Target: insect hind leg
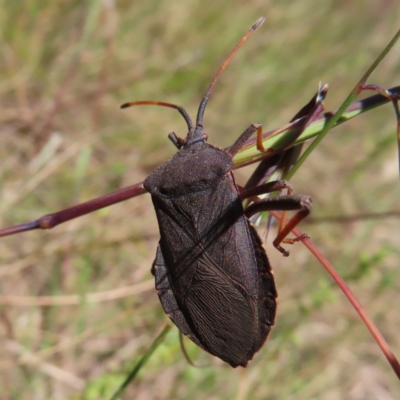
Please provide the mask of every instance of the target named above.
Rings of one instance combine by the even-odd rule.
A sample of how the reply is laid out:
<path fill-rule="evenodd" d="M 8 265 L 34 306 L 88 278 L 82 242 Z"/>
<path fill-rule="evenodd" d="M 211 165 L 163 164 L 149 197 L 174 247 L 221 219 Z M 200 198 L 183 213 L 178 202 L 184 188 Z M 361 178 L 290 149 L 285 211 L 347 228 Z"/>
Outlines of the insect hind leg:
<path fill-rule="evenodd" d="M 310 197 L 301 195 L 293 195 L 293 188 L 288 181 L 283 180 L 266 183 L 253 188 L 242 191 L 240 195 L 241 199 L 251 198 L 260 195 L 283 189 L 287 189 L 288 195 L 280 195 L 259 200 L 256 201 L 245 209 L 245 214 L 248 219 L 258 212 L 274 210 L 280 210 L 284 211 L 280 222 L 279 231 L 277 236 L 273 243 L 276 248 L 285 256 L 289 256 L 289 252 L 282 247 L 280 243 L 287 243 L 292 244 L 298 241 L 309 237 L 305 234 L 295 238 L 286 238 L 292 229 L 303 219 L 310 214 L 312 207 L 312 201 Z M 286 224 L 286 213 L 291 210 L 298 211 Z"/>

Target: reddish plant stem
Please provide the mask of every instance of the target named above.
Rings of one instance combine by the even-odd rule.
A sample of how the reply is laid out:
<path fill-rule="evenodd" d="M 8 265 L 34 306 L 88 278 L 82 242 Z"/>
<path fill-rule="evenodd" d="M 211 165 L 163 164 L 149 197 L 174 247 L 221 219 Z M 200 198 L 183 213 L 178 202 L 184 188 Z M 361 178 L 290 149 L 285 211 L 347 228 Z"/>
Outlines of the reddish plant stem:
<path fill-rule="evenodd" d="M 355 309 L 368 329 L 387 359 L 399 380 L 400 380 L 400 366 L 399 362 L 386 341 L 351 290 L 343 279 L 334 268 L 330 262 L 319 251 L 309 239 L 300 239 L 303 243 L 311 252 L 323 266 L 329 274 L 338 285 Z M 275 211 L 268 212 L 276 219 L 280 220 L 281 214 Z M 296 237 L 300 237 L 303 234 L 297 227 L 292 230 Z"/>

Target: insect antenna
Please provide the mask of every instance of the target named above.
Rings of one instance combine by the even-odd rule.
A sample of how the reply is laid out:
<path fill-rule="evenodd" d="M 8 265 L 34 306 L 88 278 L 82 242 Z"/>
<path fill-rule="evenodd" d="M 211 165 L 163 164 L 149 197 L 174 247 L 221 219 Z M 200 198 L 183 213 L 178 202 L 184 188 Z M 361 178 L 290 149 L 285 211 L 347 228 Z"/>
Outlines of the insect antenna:
<path fill-rule="evenodd" d="M 187 124 L 188 128 L 189 131 L 193 129 L 194 126 L 192 121 L 189 115 L 185 109 L 183 107 L 170 103 L 158 101 L 145 100 L 143 101 L 138 101 L 125 103 L 119 108 L 126 108 L 137 105 L 155 105 L 167 107 L 176 109 L 182 115 L 185 120 Z"/>
<path fill-rule="evenodd" d="M 131 102 L 126 103 L 121 106 L 121 108 L 126 108 L 137 105 L 155 105 L 173 108 L 177 110 L 182 115 L 186 122 L 188 127 L 188 134 L 185 143 L 188 144 L 192 144 L 198 141 L 202 141 L 207 137 L 204 132 L 202 125 L 204 112 L 210 95 L 218 79 L 234 55 L 252 33 L 264 22 L 265 18 L 261 17 L 254 23 L 248 31 L 241 39 L 230 53 L 221 66 L 207 90 L 205 95 L 202 100 L 199 107 L 196 120 L 196 125 L 195 127 L 188 113 L 183 107 L 170 103 L 165 102 L 148 100 Z"/>
<path fill-rule="evenodd" d="M 230 53 L 223 63 L 219 69 L 210 85 L 207 90 L 205 95 L 202 100 L 199 107 L 197 116 L 196 121 L 196 127 L 201 127 L 202 125 L 203 117 L 206 105 L 207 105 L 208 99 L 217 81 L 234 55 L 237 51 L 244 43 L 251 34 L 265 21 L 265 17 L 261 17 L 254 23 L 248 31 L 241 39 Z"/>

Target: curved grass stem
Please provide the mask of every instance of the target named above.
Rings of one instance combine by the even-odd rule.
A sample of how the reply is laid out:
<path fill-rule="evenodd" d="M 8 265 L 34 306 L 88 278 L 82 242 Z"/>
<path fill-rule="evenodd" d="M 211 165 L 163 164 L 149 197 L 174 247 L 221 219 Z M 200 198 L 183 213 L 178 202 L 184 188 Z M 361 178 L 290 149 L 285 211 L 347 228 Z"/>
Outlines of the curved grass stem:
<path fill-rule="evenodd" d="M 371 334 L 387 359 L 399 380 L 400 380 L 400 366 L 399 362 L 386 341 L 361 304 L 343 279 L 327 259 L 313 244 L 310 239 L 300 239 L 303 243 L 310 251 L 326 270 L 342 291 L 357 312 Z M 274 218 L 280 220 L 281 214 L 271 210 L 270 213 Z M 292 231 L 298 238 L 304 234 L 297 228 L 295 228 Z"/>

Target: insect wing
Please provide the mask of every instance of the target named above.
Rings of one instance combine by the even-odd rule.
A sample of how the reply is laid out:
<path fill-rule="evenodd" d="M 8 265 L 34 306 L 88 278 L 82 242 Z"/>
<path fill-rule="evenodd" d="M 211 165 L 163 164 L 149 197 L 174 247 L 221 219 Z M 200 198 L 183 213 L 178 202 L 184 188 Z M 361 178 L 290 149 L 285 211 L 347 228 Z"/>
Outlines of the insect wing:
<path fill-rule="evenodd" d="M 266 296 L 259 291 L 267 286 L 273 288 L 271 297 L 276 296 L 275 289 L 268 261 L 257 234 L 243 215 L 243 208 L 231 173 L 228 173 L 216 186 L 200 192 L 174 197 L 152 196 L 157 215 L 161 235 L 160 246 L 168 277 L 168 281 L 178 306 L 193 334 L 205 349 L 234 366 L 245 365 L 263 343 L 269 331 L 260 338 L 260 331 L 265 332 L 266 328 L 260 328 L 259 307 L 259 298 Z M 259 270 L 266 270 L 270 282 L 265 282 L 265 276 L 260 281 Z M 275 303 L 269 313 L 273 320 L 275 309 Z M 248 268 L 256 263 L 259 268 Z"/>

